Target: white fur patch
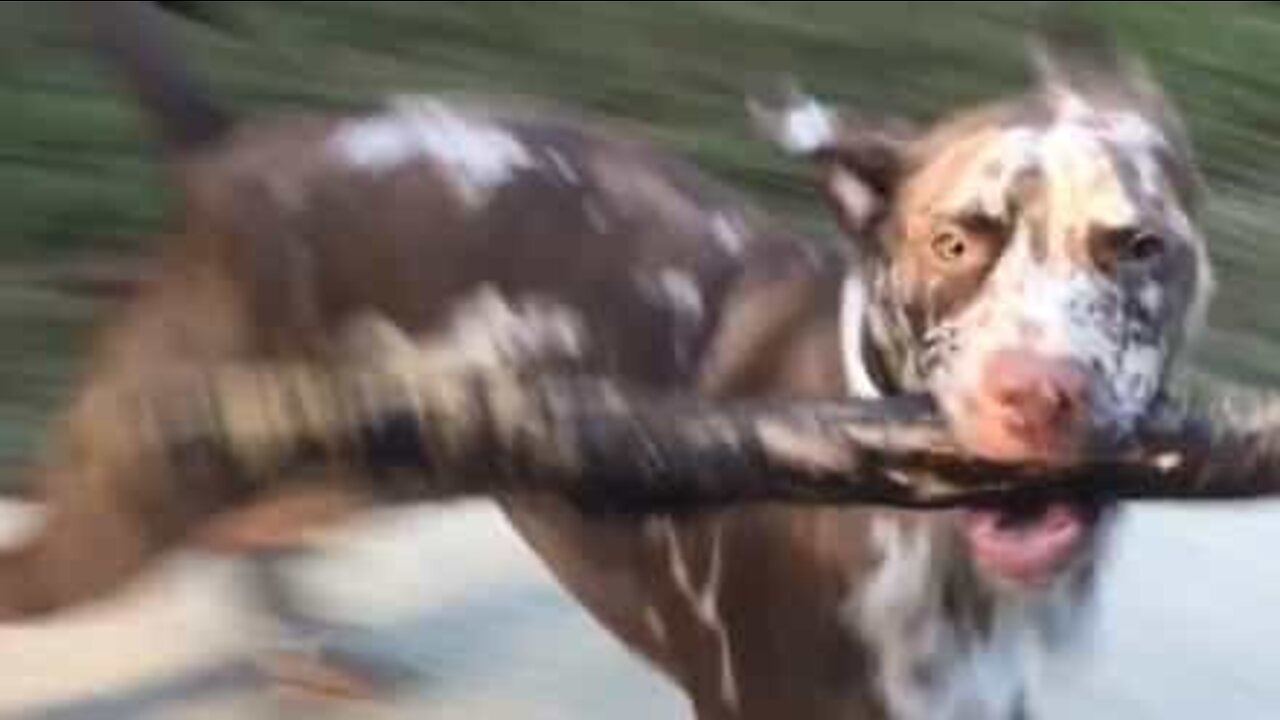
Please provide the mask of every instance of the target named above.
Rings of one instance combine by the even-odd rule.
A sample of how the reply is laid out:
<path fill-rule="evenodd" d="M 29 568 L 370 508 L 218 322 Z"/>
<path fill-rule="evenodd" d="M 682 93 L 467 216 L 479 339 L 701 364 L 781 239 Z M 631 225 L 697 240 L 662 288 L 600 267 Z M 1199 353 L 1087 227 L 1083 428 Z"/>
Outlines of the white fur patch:
<path fill-rule="evenodd" d="M 1060 122 L 1051 126 L 1042 136 L 1039 145 L 1039 154 L 1050 194 L 1050 237 L 1056 239 L 1067 237 L 1073 226 L 1089 221 L 1111 227 L 1127 227 L 1140 221 L 1142 209 L 1135 194 L 1125 187 L 1105 153 L 1097 129 L 1078 122 Z M 1155 163 L 1145 150 L 1128 156 L 1141 165 Z"/>
<path fill-rule="evenodd" d="M 554 148 L 546 148 L 546 154 L 555 169 L 563 180 L 571 186 L 581 185 L 582 179 L 580 174 L 564 156 L 564 155 Z"/>
<path fill-rule="evenodd" d="M 462 300 L 451 313 L 449 327 L 446 332 L 452 350 L 478 368 L 518 367 L 535 364 L 577 362 L 587 354 L 587 335 L 580 314 L 561 304 L 530 297 L 514 303 L 491 286 L 485 286 Z"/>
<path fill-rule="evenodd" d="M 527 149 L 509 132 L 491 123 L 459 113 L 440 101 L 423 98 L 401 98 L 393 101 L 388 113 L 347 123 L 331 137 L 330 146 L 335 155 L 349 165 L 369 172 L 388 172 L 425 159 L 439 164 L 449 171 L 450 179 L 464 201 L 473 206 L 483 204 L 496 189 L 509 182 L 519 170 L 532 167 L 533 159 Z"/>
<path fill-rule="evenodd" d="M 720 617 L 719 598 L 723 564 L 721 535 L 718 527 L 712 531 L 710 563 L 705 581 L 701 590 L 695 587 L 691 572 L 680 545 L 679 536 L 671 520 L 667 520 L 662 526 L 668 553 L 668 563 L 673 581 L 679 591 L 689 603 L 694 616 L 700 623 L 714 634 L 718 642 L 720 654 L 720 684 L 721 698 L 726 707 L 735 713 L 741 708 L 741 698 L 734 666 L 730 633 Z"/>
<path fill-rule="evenodd" d="M 1035 132 L 1025 128 L 1016 128 L 1006 132 L 1001 139 L 992 150 L 992 154 L 1003 162 L 1000 176 L 992 182 L 984 178 L 977 193 L 981 199 L 980 203 L 983 211 L 994 217 L 1006 217 L 1008 200 L 1006 191 L 1016 177 L 1039 161 L 1038 143 L 1040 138 Z M 977 174 L 981 168 L 981 163 L 977 163 L 973 169 L 973 174 Z"/>
<path fill-rule="evenodd" d="M 836 138 L 836 119 L 830 110 L 813 98 L 807 98 L 787 110 L 783 116 L 778 131 L 778 141 L 787 152 L 802 155 L 811 153 L 833 144 Z"/>
<path fill-rule="evenodd" d="M 721 211 L 713 214 L 711 221 L 711 230 L 713 238 L 719 246 L 732 256 L 736 257 L 741 255 L 746 246 L 746 233 L 741 218 L 728 212 Z"/>
<path fill-rule="evenodd" d="M 695 325 L 703 320 L 706 308 L 701 290 L 692 274 L 679 268 L 669 267 L 661 270 L 654 277 L 645 277 L 640 280 L 642 291 L 653 301 L 664 305 L 677 315 L 683 322 Z"/>
<path fill-rule="evenodd" d="M 896 518 L 880 517 L 872 521 L 872 541 L 882 558 L 879 566 L 858 595 L 847 600 L 843 619 L 876 649 L 878 688 L 893 720 L 1014 720 L 1029 688 L 1029 673 L 1052 652 L 1050 624 L 1073 621 L 1083 604 L 1064 579 L 1042 597 L 993 596 L 988 599 L 995 604 L 989 631 L 980 631 L 975 620 L 946 604 L 946 583 L 955 581 L 956 573 L 947 565 L 961 560 L 945 553 L 925 524 L 911 526 Z M 961 591 L 981 592 L 971 585 Z"/>
<path fill-rule="evenodd" d="M 1100 110 L 1075 93 L 1064 93 L 1059 95 L 1056 111 L 1059 125 L 1084 125 L 1101 137 L 1129 150 L 1145 152 L 1167 146 L 1168 142 L 1164 135 L 1155 125 L 1138 113 L 1124 110 L 1116 111 Z"/>

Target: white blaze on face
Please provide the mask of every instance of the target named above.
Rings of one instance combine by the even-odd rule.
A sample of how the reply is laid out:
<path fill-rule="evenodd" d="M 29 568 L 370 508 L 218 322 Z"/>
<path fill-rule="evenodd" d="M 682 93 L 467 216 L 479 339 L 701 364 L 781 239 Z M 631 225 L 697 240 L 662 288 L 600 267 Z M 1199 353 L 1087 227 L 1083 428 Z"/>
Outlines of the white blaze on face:
<path fill-rule="evenodd" d="M 1043 230 L 1050 243 L 1087 232 L 1090 226 L 1118 228 L 1133 226 L 1140 220 L 1142 210 L 1135 195 L 1119 177 L 1102 139 L 1091 129 L 1077 122 L 1065 121 L 1053 125 L 1041 138 L 1039 153 L 1047 193 L 1048 227 Z"/>
<path fill-rule="evenodd" d="M 331 139 L 330 148 L 341 161 L 353 167 L 370 172 L 389 172 L 424 159 L 442 166 L 448 172 L 448 178 L 463 200 L 470 206 L 482 205 L 496 189 L 511 181 L 515 174 L 534 165 L 532 155 L 511 133 L 485 120 L 461 114 L 438 101 L 422 98 L 402 98 L 392 102 L 389 111 L 381 115 L 348 123 L 339 129 Z"/>
<path fill-rule="evenodd" d="M 996 217 L 1004 217 L 1008 212 L 1008 189 L 1022 174 L 1035 168 L 1039 161 L 1039 134 L 1027 129 L 1015 129 L 1004 133 L 994 149 L 1001 164 L 1001 171 L 997 176 L 986 181 L 981 189 L 982 207 L 984 211 Z"/>

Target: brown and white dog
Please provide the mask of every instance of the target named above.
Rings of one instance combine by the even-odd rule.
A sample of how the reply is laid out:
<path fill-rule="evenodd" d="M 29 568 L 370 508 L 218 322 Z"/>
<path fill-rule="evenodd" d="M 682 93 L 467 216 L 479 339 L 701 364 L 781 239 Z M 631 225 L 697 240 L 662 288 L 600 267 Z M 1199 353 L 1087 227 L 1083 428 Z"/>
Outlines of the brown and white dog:
<path fill-rule="evenodd" d="M 220 512 L 243 504 L 242 488 L 219 476 L 168 478 L 119 449 L 133 424 L 128 410 L 99 401 L 103 389 L 146 382 L 156 372 L 267 357 L 325 357 L 353 319 L 375 312 L 412 333 L 435 333 L 476 292 L 497 292 L 515 308 L 531 301 L 570 313 L 584 330 L 597 369 L 639 384 L 724 398 L 772 396 L 831 398 L 925 391 L 934 396 L 969 449 L 994 458 L 1066 462 L 1131 430 L 1157 399 L 1211 288 L 1205 245 L 1193 222 L 1199 196 L 1193 164 L 1174 114 L 1134 64 L 1111 53 L 1041 53 L 1043 83 L 1025 96 L 952 115 L 922 131 L 862 120 L 794 92 L 751 109 L 783 147 L 810 160 L 852 245 L 819 245 L 789 231 L 682 161 L 617 130 L 541 113 L 432 98 L 400 98 L 379 111 L 231 125 L 182 77 L 159 43 L 143 3 L 90 3 L 110 7 L 99 28 L 159 122 L 185 202 L 172 253 L 127 314 L 110 329 L 44 470 L 49 519 L 34 539 L 0 557 L 0 612 L 23 617 L 103 596 Z M 699 718 L 1013 719 L 1026 716 L 1027 670 L 1037 654 L 1071 635 L 1091 589 L 1111 511 L 1086 502 L 931 514 L 760 506 L 668 517 L 594 517 L 555 499 L 515 497 L 502 500 L 514 523 L 567 587 L 601 623 L 684 687 Z M 328 519 L 328 503 L 300 504 Z"/>

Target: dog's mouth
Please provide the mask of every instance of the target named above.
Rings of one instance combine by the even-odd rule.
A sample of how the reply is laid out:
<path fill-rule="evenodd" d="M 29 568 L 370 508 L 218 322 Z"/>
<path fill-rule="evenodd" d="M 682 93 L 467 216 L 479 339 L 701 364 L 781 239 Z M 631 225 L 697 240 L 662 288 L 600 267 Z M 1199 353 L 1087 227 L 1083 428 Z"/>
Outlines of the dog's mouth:
<path fill-rule="evenodd" d="M 1026 589 L 1044 589 L 1073 564 L 1087 549 L 1102 512 L 1102 507 L 1095 503 L 1056 500 L 1033 502 L 1001 508 L 977 508 L 964 510 L 961 520 L 961 531 L 975 565 L 983 574 L 1007 584 Z"/>

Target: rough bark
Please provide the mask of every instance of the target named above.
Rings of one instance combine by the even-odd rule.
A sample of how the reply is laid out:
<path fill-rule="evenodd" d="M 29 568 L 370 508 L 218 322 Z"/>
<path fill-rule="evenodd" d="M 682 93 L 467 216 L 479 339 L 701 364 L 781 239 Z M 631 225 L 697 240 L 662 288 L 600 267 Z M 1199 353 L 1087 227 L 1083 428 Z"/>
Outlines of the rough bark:
<path fill-rule="evenodd" d="M 216 463 L 256 487 L 307 475 L 293 471 L 320 464 L 348 465 L 375 492 L 393 502 L 524 491 L 562 493 L 587 504 L 625 511 L 646 511 L 739 502 L 860 503 L 922 508 L 1007 499 L 1024 494 L 1084 493 L 1118 498 L 1213 499 L 1258 497 L 1280 491 L 1280 403 L 1264 399 L 1217 401 L 1194 414 L 1169 405 L 1125 451 L 1062 467 L 999 465 L 965 456 L 955 447 L 928 401 L 913 397 L 885 401 L 713 403 L 691 397 L 672 397 L 581 375 L 534 373 L 499 363 L 474 363 L 439 345 L 373 367 L 239 366 L 181 380 L 162 396 L 138 396 L 153 420 L 141 435 L 177 476 L 194 465 Z"/>

